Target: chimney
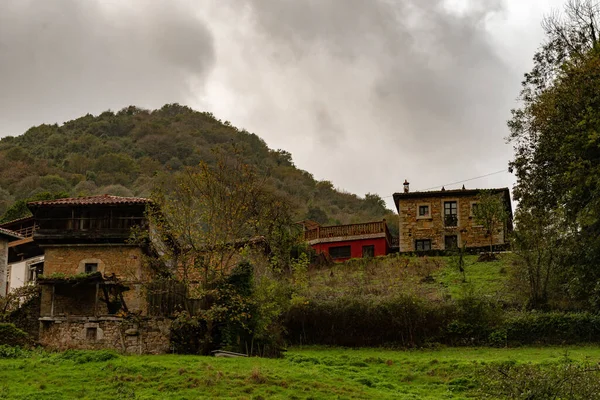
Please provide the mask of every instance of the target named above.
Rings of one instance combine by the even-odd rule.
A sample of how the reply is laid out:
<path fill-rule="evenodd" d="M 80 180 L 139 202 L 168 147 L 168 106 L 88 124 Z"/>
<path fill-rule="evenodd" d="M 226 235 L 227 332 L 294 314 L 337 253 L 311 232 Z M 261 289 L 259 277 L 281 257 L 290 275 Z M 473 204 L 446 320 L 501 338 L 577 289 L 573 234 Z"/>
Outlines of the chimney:
<path fill-rule="evenodd" d="M 404 184 L 403 182 L 404 193 L 409 193 L 409 183 L 405 178 Z"/>

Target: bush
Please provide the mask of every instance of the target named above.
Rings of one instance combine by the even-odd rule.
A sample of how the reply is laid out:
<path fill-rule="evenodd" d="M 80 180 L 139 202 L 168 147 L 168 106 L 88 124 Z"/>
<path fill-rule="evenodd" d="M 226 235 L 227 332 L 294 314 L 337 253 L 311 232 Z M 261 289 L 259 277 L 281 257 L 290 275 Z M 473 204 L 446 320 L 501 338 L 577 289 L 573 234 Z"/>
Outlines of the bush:
<path fill-rule="evenodd" d="M 486 366 L 479 371 L 477 379 L 480 383 L 480 392 L 487 397 L 494 398 L 539 400 L 546 399 L 597 399 L 600 392 L 600 371 L 597 366 L 575 363 L 566 357 L 560 363 L 552 365 L 543 366 L 530 364 L 518 365 L 508 362 Z"/>
<path fill-rule="evenodd" d="M 0 359 L 4 359 L 13 358 L 11 359 L 20 358 L 26 358 L 30 356 L 30 352 L 21 348 L 22 347 L 14 346 L 0 345 Z"/>
<path fill-rule="evenodd" d="M 81 350 L 67 350 L 59 356 L 61 359 L 70 360 L 77 364 L 81 364 L 93 362 L 102 362 L 114 359 L 120 357 L 119 354 L 114 351 L 108 350 L 99 350 L 95 351 Z"/>
<path fill-rule="evenodd" d="M 408 347 L 423 345 L 428 341 L 437 341 L 454 313 L 452 308 L 443 303 L 435 303 L 409 295 L 401 295 L 393 298 L 361 297 L 342 297 L 326 300 L 318 300 L 310 299 L 303 303 L 296 303 L 292 305 L 286 317 L 286 325 L 288 332 L 288 340 L 297 344 L 318 344 L 356 347 L 386 345 L 397 345 Z"/>
<path fill-rule="evenodd" d="M 23 331 L 17 328 L 14 324 L 10 323 L 0 323 L 0 345 L 17 346 L 23 346 L 30 343 L 29 335 Z"/>
<path fill-rule="evenodd" d="M 531 344 L 535 343 L 556 344 L 595 342 L 600 341 L 600 316 L 595 314 L 585 312 L 579 313 L 572 313 L 550 312 L 546 313 L 530 312 L 510 315 L 505 321 L 504 325 L 507 341 L 513 344 Z"/>

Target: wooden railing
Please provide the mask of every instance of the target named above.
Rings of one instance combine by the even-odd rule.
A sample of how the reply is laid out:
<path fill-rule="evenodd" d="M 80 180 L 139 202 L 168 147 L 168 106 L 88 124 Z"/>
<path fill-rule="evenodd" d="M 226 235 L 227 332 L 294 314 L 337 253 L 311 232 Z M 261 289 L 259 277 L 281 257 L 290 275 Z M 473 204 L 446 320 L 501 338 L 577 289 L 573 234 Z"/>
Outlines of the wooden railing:
<path fill-rule="evenodd" d="M 307 241 L 326 238 L 355 236 L 362 235 L 382 233 L 385 233 L 389 240 L 391 241 L 391 237 L 387 228 L 386 220 L 374 222 L 357 224 L 330 226 L 318 227 L 304 232 L 304 237 Z"/>
<path fill-rule="evenodd" d="M 92 217 L 81 217 L 77 218 L 51 218 L 39 219 L 41 227 L 37 226 L 35 230 L 42 234 L 57 231 L 116 231 L 121 231 L 128 232 L 132 227 L 142 225 L 146 222 L 144 217 Z"/>
<path fill-rule="evenodd" d="M 21 236 L 27 238 L 32 237 L 34 232 L 40 227 L 37 225 L 33 226 L 30 226 L 19 229 L 13 231 L 15 232 Z"/>

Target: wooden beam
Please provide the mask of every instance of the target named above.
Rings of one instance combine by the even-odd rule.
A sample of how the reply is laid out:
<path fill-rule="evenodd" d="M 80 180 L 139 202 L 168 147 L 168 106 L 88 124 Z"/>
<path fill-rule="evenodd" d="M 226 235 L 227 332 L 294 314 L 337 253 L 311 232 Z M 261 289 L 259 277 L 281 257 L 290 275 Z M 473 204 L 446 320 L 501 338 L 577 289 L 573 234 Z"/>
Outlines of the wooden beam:
<path fill-rule="evenodd" d="M 51 305 L 51 317 L 55 316 L 54 315 L 54 309 L 55 291 L 55 285 L 52 285 Z"/>

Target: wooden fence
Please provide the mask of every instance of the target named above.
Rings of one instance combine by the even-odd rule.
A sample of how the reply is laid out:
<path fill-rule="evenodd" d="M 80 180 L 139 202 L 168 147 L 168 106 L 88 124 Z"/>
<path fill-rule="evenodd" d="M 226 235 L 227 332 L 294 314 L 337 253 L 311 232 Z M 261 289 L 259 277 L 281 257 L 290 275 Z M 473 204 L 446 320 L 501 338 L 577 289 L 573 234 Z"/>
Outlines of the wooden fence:
<path fill-rule="evenodd" d="M 201 300 L 188 298 L 188 293 L 184 284 L 180 282 L 171 280 L 159 281 L 150 283 L 147 288 L 148 314 L 152 316 L 172 316 L 180 312 L 186 311 L 192 315 L 196 315 L 201 310 Z"/>

